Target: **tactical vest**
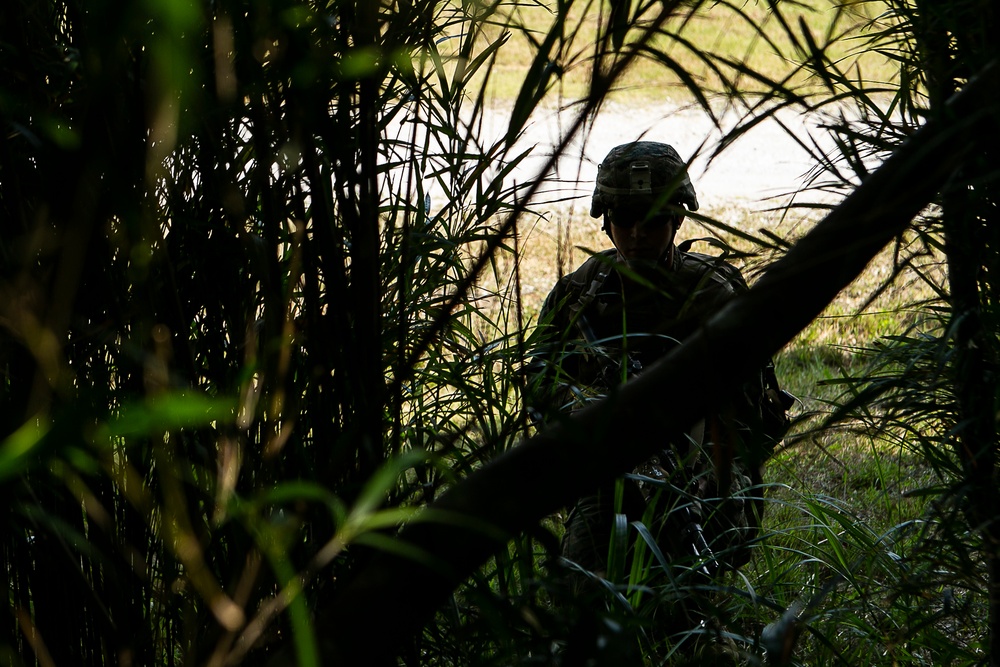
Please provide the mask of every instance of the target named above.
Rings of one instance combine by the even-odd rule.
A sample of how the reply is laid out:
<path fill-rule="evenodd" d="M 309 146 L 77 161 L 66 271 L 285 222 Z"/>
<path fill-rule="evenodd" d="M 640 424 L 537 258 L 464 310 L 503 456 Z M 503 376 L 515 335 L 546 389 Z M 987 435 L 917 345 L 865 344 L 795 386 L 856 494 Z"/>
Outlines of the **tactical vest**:
<path fill-rule="evenodd" d="M 564 408 L 595 398 L 655 361 L 697 328 L 725 301 L 749 289 L 740 272 L 720 258 L 673 248 L 672 268 L 641 284 L 643 276 L 629 275 L 618 262 L 614 249 L 596 254 L 557 284 L 543 306 L 541 320 L 559 334 L 558 342 L 550 348 L 550 361 L 556 369 L 548 378 L 564 389 L 557 393 Z M 660 486 L 645 484 L 641 480 L 689 480 L 684 484 L 693 485 L 692 496 L 706 500 L 691 505 L 693 515 L 686 520 L 697 529 L 681 528 L 680 533 L 696 536 L 701 543 L 672 549 L 721 554 L 708 568 L 737 568 L 749 559 L 748 545 L 757 537 L 763 511 L 761 465 L 788 430 L 786 395 L 779 387 L 771 363 L 743 383 L 742 391 L 716 415 L 707 416 L 702 425 L 705 442 L 728 442 L 722 449 L 678 451 L 703 438 L 682 438 L 683 444 L 664 442 L 662 451 L 633 470 L 631 492 L 638 492 L 648 501 Z M 601 493 L 581 499 L 570 515 L 563 547 L 564 555 L 579 563 L 595 556 L 599 562 L 602 547 L 591 544 L 606 518 Z M 677 470 L 674 460 L 686 470 Z M 674 514 L 663 520 L 676 521 Z"/>
<path fill-rule="evenodd" d="M 561 336 L 552 348 L 558 368 L 558 381 L 569 390 L 560 397 L 569 406 L 570 395 L 579 398 L 598 397 L 649 365 L 687 337 L 727 300 L 749 289 L 739 270 L 718 257 L 673 248 L 672 268 L 649 278 L 645 283 L 617 261 L 617 250 L 611 249 L 593 255 L 576 270 L 562 278 L 547 298 L 541 312 L 541 322 L 546 322 Z M 747 450 L 746 456 L 755 467 L 770 455 L 788 429 L 787 409 L 791 402 L 790 396 L 779 387 L 772 364 L 768 363 L 757 376 L 746 381 L 736 410 Z"/>

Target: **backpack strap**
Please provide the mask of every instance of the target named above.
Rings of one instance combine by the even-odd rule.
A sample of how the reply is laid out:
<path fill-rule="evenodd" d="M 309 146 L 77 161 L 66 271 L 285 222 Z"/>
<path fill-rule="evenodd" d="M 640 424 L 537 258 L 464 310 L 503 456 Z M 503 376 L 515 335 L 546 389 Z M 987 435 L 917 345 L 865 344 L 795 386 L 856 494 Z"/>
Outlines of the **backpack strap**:
<path fill-rule="evenodd" d="M 611 256 L 614 251 L 605 251 L 594 255 L 582 266 L 570 276 L 570 281 L 575 291 L 579 291 L 579 298 L 568 307 L 573 317 L 580 313 L 590 305 L 596 297 L 598 292 L 603 285 L 611 271 L 615 260 Z"/>
<path fill-rule="evenodd" d="M 612 270 L 613 262 L 610 252 L 605 251 L 591 257 L 585 265 L 575 272 L 571 281 L 574 286 L 579 289 L 579 298 L 568 307 L 570 314 L 570 322 L 578 327 L 587 342 L 592 343 L 596 341 L 596 336 L 584 312 L 594 300 Z"/>

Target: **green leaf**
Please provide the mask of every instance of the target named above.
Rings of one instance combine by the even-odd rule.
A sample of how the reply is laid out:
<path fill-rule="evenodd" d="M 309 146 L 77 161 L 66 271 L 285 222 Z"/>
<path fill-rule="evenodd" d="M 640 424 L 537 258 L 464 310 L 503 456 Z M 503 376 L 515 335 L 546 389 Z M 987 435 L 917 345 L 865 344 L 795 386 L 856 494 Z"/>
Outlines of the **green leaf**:
<path fill-rule="evenodd" d="M 169 393 L 140 402 L 131 403 L 123 407 L 115 419 L 111 420 L 96 430 L 94 437 L 95 444 L 107 444 L 110 439 L 132 436 L 151 436 L 177 429 L 205 427 L 217 422 L 229 423 L 234 420 L 236 404 L 232 398 L 215 398 L 199 393 Z"/>
<path fill-rule="evenodd" d="M 390 459 L 368 480 L 358 497 L 357 501 L 351 511 L 349 520 L 354 521 L 372 512 L 384 502 L 391 490 L 395 488 L 400 475 L 406 470 L 430 459 L 430 455 L 423 450 L 413 449 Z"/>
<path fill-rule="evenodd" d="M 340 68 L 341 77 L 345 80 L 358 80 L 371 77 L 379 70 L 381 58 L 381 49 L 376 46 L 365 46 L 349 50 L 341 57 Z"/>
<path fill-rule="evenodd" d="M 0 448 L 0 482 L 19 474 L 31 464 L 31 460 L 51 428 L 51 424 L 38 418 L 29 420 L 23 424 L 16 431 L 6 438 Z"/>

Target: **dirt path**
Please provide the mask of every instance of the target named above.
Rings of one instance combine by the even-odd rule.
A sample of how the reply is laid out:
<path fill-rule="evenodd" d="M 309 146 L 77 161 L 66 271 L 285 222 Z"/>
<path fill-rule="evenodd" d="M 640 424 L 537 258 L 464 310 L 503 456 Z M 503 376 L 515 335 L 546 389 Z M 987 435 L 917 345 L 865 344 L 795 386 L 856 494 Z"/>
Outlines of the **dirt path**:
<path fill-rule="evenodd" d="M 822 138 L 822 132 L 806 122 L 800 114 L 785 113 L 778 116 L 786 128 L 773 121 L 764 122 L 734 143 L 709 164 L 707 158 L 722 135 L 702 109 L 682 108 L 666 103 L 662 105 L 635 108 L 612 103 L 603 108 L 583 141 L 577 140 L 559 161 L 554 174 L 561 196 L 575 192 L 583 197 L 576 207 L 585 208 L 600 159 L 614 146 L 640 138 L 670 143 L 684 156 L 698 155 L 692 162 L 691 175 L 703 209 L 712 210 L 736 206 L 759 210 L 772 207 L 800 186 L 812 163 L 807 154 L 790 132 L 809 145 L 812 137 Z M 536 173 L 566 128 L 560 124 L 559 114 L 553 111 L 538 114 L 526 130 L 519 146 L 535 146 L 531 154 L 514 176 L 523 182 Z M 486 130 L 498 131 L 506 126 L 506 113 L 496 110 L 486 117 Z M 723 118 L 723 126 L 728 129 L 737 121 L 734 114 Z"/>

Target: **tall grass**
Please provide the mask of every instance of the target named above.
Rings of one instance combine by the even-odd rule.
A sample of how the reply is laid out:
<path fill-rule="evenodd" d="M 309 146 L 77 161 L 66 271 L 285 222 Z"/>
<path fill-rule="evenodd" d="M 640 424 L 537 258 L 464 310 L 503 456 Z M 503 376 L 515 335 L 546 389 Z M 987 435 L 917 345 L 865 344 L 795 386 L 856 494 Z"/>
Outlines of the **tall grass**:
<path fill-rule="evenodd" d="M 905 38 L 921 7 L 899 4 L 875 43 L 901 63 L 900 126 L 875 102 L 883 90 L 840 59 L 852 51 L 842 9 L 817 24 L 796 24 L 799 6 L 762 8 L 720 3 L 629 2 L 627 16 L 600 3 L 301 2 L 117 3 L 16 0 L 0 9 L 0 45 L 5 61 L 0 100 L 6 139 L 0 146 L 0 337 L 0 493 L 9 509 L 0 536 L 0 577 L 9 593 L 0 615 L 0 664 L 25 665 L 322 663 L 330 650 L 327 613 L 374 552 L 385 549 L 434 563 L 394 538 L 396 527 L 427 518 L 420 511 L 467 474 L 516 445 L 533 428 L 523 407 L 523 361 L 536 342 L 530 324 L 546 284 L 575 259 L 561 246 L 556 267 L 525 252 L 525 233 L 547 212 L 536 200 L 542 177 L 515 183 L 516 140 L 536 109 L 561 95 L 572 115 L 567 133 L 580 132 L 614 90 L 680 88 L 714 118 L 717 92 L 748 113 L 741 133 L 776 106 L 833 107 L 844 96 L 861 101 L 861 124 L 839 128 L 847 187 L 862 178 L 866 151 L 890 149 L 946 94 L 925 81 L 909 89 L 923 46 Z M 793 658 L 807 664 L 971 660 L 981 639 L 978 557 L 950 505 L 875 529 L 843 503 L 789 489 L 773 493 L 772 521 L 751 568 L 715 586 L 718 612 L 748 655 Z M 656 616 L 683 594 L 693 563 L 665 569 L 643 524 L 619 527 L 617 547 L 639 550 L 634 566 L 598 583 L 605 597 L 591 608 L 571 605 L 556 556 L 560 524 L 556 516 L 529 534 L 512 536 L 421 630 L 385 650 L 406 664 L 501 664 L 667 656 L 690 637 L 664 637 Z M 846 367 L 866 369 L 848 396 L 881 400 L 899 388 L 925 388 L 921 401 L 848 401 L 831 420 L 912 445 L 946 483 L 963 474 L 960 452 L 940 454 L 953 441 L 935 436 L 967 399 L 936 374 L 932 329 L 900 329 L 873 372 L 845 352 L 815 360 L 797 383 Z M 915 258 L 940 248 L 938 219 L 928 218 L 892 263 L 940 284 Z M 511 112 L 504 134 L 489 140 L 480 132 L 484 110 L 499 97 Z M 781 240 L 748 231 L 730 240 L 742 250 L 781 251 Z M 780 360 L 790 370 L 800 352 L 830 333 L 818 325 Z M 797 465 L 793 448 L 778 463 Z"/>

